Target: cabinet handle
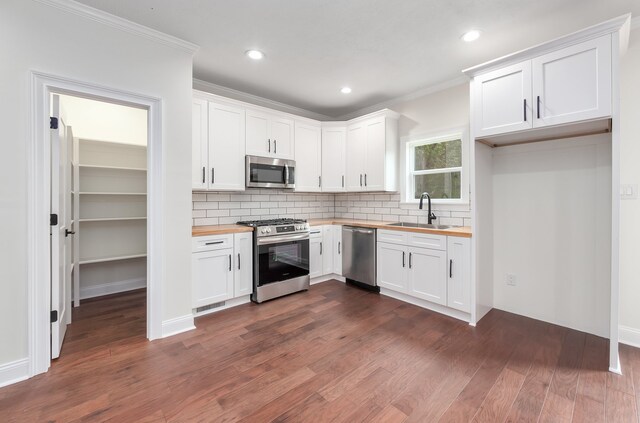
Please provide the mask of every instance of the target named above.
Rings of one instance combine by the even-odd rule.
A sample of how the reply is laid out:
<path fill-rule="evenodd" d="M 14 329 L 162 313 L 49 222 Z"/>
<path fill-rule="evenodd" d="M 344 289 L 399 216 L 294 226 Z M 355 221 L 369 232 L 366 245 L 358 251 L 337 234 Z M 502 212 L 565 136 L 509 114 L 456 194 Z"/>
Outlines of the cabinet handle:
<path fill-rule="evenodd" d="M 215 172 L 213 166 L 211 169 L 211 183 L 214 184 L 215 180 Z"/>
<path fill-rule="evenodd" d="M 342 175 L 342 186 L 344 189 L 344 175 Z"/>
<path fill-rule="evenodd" d="M 360 176 L 360 186 L 362 186 L 362 174 L 358 175 Z"/>
<path fill-rule="evenodd" d="M 202 182 L 204 185 L 205 181 L 205 176 L 206 170 L 204 166 L 202 169 Z"/>
<path fill-rule="evenodd" d="M 241 257 L 239 253 L 237 254 L 238 258 L 238 270 L 240 270 L 241 266 Z"/>
<path fill-rule="evenodd" d="M 274 139 L 274 154 L 277 154 L 277 140 Z"/>
<path fill-rule="evenodd" d="M 321 187 L 321 176 L 318 177 L 319 181 L 319 185 L 317 186 Z"/>
<path fill-rule="evenodd" d="M 229 265 L 228 270 L 231 271 L 232 269 L 232 257 L 230 253 L 229 256 Z"/>
<path fill-rule="evenodd" d="M 323 244 L 324 243 L 320 242 L 320 255 L 324 254 L 323 253 Z"/>
<path fill-rule="evenodd" d="M 526 111 L 527 100 L 525 99 L 524 98 L 523 105 L 524 120 L 526 123 L 527 119 L 527 109 Z"/>
<path fill-rule="evenodd" d="M 410 251 L 409 256 L 409 267 L 411 270 L 412 266 L 412 254 Z"/>
<path fill-rule="evenodd" d="M 341 254 L 341 242 L 338 242 L 338 254 Z"/>
<path fill-rule="evenodd" d="M 537 118 L 540 119 L 540 96 L 537 96 Z"/>
<path fill-rule="evenodd" d="M 449 277 L 451 278 L 453 277 L 452 272 L 453 261 L 454 260 L 450 259 L 449 268 Z"/>
<path fill-rule="evenodd" d="M 367 185 L 367 174 L 364 174 L 364 182 L 366 188 Z"/>
<path fill-rule="evenodd" d="M 221 244 L 225 241 L 214 241 L 210 242 L 206 242 L 205 245 L 210 245 Z"/>
<path fill-rule="evenodd" d="M 402 266 L 404 269 L 405 265 L 405 253 L 403 250 L 402 257 Z"/>
<path fill-rule="evenodd" d="M 272 140 L 268 139 L 268 151 L 270 154 L 271 150 L 271 141 Z"/>

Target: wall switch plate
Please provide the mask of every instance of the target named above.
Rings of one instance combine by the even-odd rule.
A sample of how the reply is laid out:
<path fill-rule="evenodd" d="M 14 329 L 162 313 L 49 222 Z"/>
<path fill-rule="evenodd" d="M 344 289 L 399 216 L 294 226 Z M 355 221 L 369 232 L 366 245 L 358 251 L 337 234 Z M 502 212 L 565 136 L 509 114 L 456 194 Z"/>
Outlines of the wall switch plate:
<path fill-rule="evenodd" d="M 622 200 L 637 200 L 638 198 L 638 185 L 636 184 L 621 184 L 620 187 L 620 196 Z"/>
<path fill-rule="evenodd" d="M 516 275 L 514 274 L 506 274 L 506 281 L 507 285 L 512 286 L 516 286 L 517 280 Z"/>

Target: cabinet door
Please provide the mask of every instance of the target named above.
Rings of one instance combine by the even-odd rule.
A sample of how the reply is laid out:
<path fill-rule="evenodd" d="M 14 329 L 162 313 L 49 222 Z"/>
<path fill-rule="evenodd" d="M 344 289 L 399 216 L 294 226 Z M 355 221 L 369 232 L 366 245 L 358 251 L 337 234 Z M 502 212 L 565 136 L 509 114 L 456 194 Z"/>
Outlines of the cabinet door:
<path fill-rule="evenodd" d="M 322 275 L 327 275 L 333 273 L 334 247 L 332 225 L 324 225 L 322 231 L 323 237 L 321 247 L 321 251 L 323 266 Z"/>
<path fill-rule="evenodd" d="M 534 127 L 539 127 L 611 116 L 611 39 L 610 34 L 602 37 L 575 45 L 564 49 L 541 56 L 532 60 L 533 86 L 534 100 L 536 104 Z"/>
<path fill-rule="evenodd" d="M 410 295 L 442 305 L 447 305 L 447 255 L 446 251 L 435 250 L 419 248 L 410 248 L 408 262 L 408 286 Z"/>
<path fill-rule="evenodd" d="M 531 60 L 517 64 L 481 75 L 474 79 L 474 108 L 475 136 L 480 137 L 493 135 L 528 129 L 532 127 L 532 117 L 533 106 L 532 101 Z"/>
<path fill-rule="evenodd" d="M 252 294 L 253 288 L 253 235 L 250 231 L 245 233 L 238 233 L 234 234 L 234 297 L 238 297 Z"/>
<path fill-rule="evenodd" d="M 364 191 L 364 171 L 366 160 L 366 127 L 362 124 L 357 124 L 347 128 L 346 172 L 346 191 Z"/>
<path fill-rule="evenodd" d="M 401 245 L 382 243 L 377 243 L 377 284 L 381 287 L 400 292 L 407 293 L 407 254 L 406 247 Z"/>
<path fill-rule="evenodd" d="M 346 153 L 346 128 L 324 128 L 322 131 L 322 191 L 329 192 L 345 192 Z"/>
<path fill-rule="evenodd" d="M 313 192 L 317 192 L 321 191 L 321 131 L 320 127 L 300 123 L 296 123 L 295 128 L 295 158 L 296 164 L 295 177 L 296 191 Z"/>
<path fill-rule="evenodd" d="M 322 236 L 318 236 L 314 237 L 311 237 L 309 241 L 309 268 L 310 278 L 318 277 L 322 275 L 323 267 L 323 260 L 321 252 L 322 244 Z"/>
<path fill-rule="evenodd" d="M 333 234 L 333 268 L 332 273 L 342 276 L 342 225 L 334 225 L 331 226 Z"/>
<path fill-rule="evenodd" d="M 208 179 L 207 170 L 208 166 L 207 159 L 208 150 L 207 127 L 207 101 L 200 99 L 193 99 L 192 106 L 192 189 L 207 189 L 208 183 Z"/>
<path fill-rule="evenodd" d="M 272 146 L 271 150 L 274 156 L 274 157 L 286 159 L 294 159 L 294 121 L 290 119 L 274 116 L 270 119 L 270 135 Z"/>
<path fill-rule="evenodd" d="M 270 129 L 270 122 L 269 115 L 264 113 L 248 109 L 246 111 L 246 154 L 256 156 L 271 157 L 273 148 L 269 133 Z"/>
<path fill-rule="evenodd" d="M 448 261 L 447 265 L 448 267 L 446 274 L 448 278 L 447 299 L 447 305 L 452 308 L 469 313 L 471 309 L 471 244 L 469 238 L 455 237 L 448 237 L 447 247 Z"/>
<path fill-rule="evenodd" d="M 380 191 L 384 190 L 386 144 L 385 118 L 378 118 L 365 123 L 365 138 L 366 150 L 364 174 L 364 189 L 368 191 Z"/>
<path fill-rule="evenodd" d="M 209 152 L 208 156 L 209 170 L 209 189 L 222 190 L 245 190 L 245 112 L 242 108 L 209 102 L 208 108 L 209 112 Z"/>
<path fill-rule="evenodd" d="M 192 254 L 192 276 L 193 280 L 192 289 L 192 306 L 195 308 L 211 304 L 229 299 L 233 297 L 233 280 L 232 261 L 233 249 L 227 249 L 217 250 L 195 253 Z"/>

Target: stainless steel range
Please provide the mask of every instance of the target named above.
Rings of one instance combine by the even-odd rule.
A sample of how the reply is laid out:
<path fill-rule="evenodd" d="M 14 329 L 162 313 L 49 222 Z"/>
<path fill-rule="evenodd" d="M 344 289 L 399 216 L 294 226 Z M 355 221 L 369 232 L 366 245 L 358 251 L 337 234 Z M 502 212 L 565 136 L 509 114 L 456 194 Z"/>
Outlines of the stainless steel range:
<path fill-rule="evenodd" d="M 305 220 L 295 219 L 275 219 L 271 220 L 242 221 L 236 223 L 254 228 L 254 239 L 253 252 L 254 268 L 252 301 L 258 303 L 275 298 L 308 289 L 310 280 L 309 271 L 309 225 Z"/>

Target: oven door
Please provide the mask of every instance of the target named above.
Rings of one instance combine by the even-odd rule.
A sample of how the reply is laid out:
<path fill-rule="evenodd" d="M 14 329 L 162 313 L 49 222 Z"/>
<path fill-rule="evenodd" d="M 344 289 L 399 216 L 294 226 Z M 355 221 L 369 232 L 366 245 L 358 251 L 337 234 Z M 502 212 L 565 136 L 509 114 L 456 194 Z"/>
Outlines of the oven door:
<path fill-rule="evenodd" d="M 263 286 L 272 283 L 290 279 L 302 276 L 309 275 L 309 234 L 296 235 L 291 235 L 267 237 L 257 239 L 255 269 L 257 286 Z"/>
<path fill-rule="evenodd" d="M 295 188 L 295 161 L 280 159 L 275 159 L 253 156 L 246 156 L 246 187 L 277 188 Z"/>

